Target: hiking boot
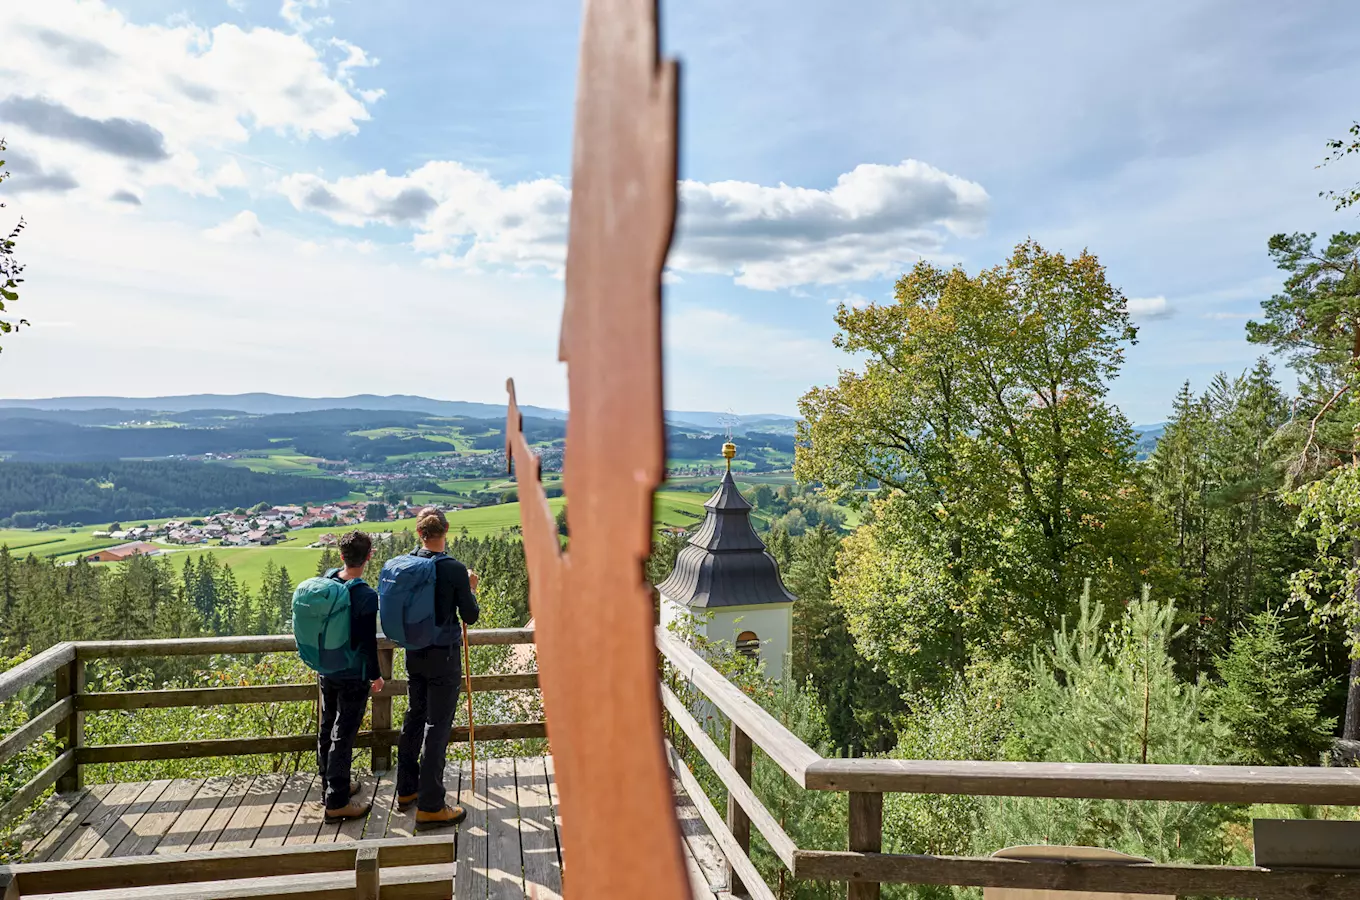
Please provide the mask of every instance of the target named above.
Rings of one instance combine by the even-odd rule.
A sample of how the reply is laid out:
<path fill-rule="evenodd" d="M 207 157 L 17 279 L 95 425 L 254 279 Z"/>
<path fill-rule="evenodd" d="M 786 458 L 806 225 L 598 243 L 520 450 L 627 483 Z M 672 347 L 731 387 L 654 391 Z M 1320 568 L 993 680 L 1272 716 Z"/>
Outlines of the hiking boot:
<path fill-rule="evenodd" d="M 415 832 L 423 831 L 431 829 L 455 826 L 462 822 L 466 817 L 466 810 L 460 806 L 450 806 L 446 804 L 442 810 L 435 812 L 428 812 L 421 810 L 417 810 L 416 815 Z"/>
<path fill-rule="evenodd" d="M 405 812 L 417 802 L 418 798 L 418 793 L 414 793 L 407 795 L 397 795 L 397 809 L 401 812 Z"/>
<path fill-rule="evenodd" d="M 361 804 L 352 800 L 347 806 L 337 809 L 326 809 L 324 819 L 325 824 L 337 824 L 345 821 L 366 817 L 370 811 L 371 804 Z"/>

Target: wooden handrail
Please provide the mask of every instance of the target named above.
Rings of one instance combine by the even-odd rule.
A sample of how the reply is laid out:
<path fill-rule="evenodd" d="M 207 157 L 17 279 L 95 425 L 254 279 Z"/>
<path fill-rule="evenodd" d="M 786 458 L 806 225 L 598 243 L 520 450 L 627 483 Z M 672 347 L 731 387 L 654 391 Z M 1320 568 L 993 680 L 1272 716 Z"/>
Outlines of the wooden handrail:
<path fill-rule="evenodd" d="M 51 647 L 28 660 L 0 674 L 0 702 L 11 699 L 21 691 L 44 679 L 75 659 L 75 643 L 65 642 Z"/>
<path fill-rule="evenodd" d="M 720 749 L 716 746 L 689 712 L 682 701 L 668 688 L 662 685 L 663 706 L 707 762 L 768 843 L 775 854 L 792 873 L 796 845 L 759 800 L 750 786 L 745 783 Z"/>
<path fill-rule="evenodd" d="M 384 839 L 304 846 L 206 851 L 169 856 L 146 856 L 23 864 L 6 868 L 7 873 L 18 880 L 24 896 L 92 891 L 111 887 L 134 888 L 284 875 L 293 876 L 350 871 L 355 868 L 358 855 L 366 850 L 374 852 L 381 867 L 410 867 L 453 863 L 454 838 L 449 836 Z"/>
<path fill-rule="evenodd" d="M 116 657 L 121 658 L 136 657 L 203 656 L 223 654 L 246 654 L 296 651 L 296 641 L 292 635 L 249 635 L 199 638 L 75 642 L 73 646 L 81 659 Z M 534 644 L 534 631 L 530 628 L 518 629 L 474 629 L 469 631 L 470 645 L 476 646 Z M 395 645 L 380 635 L 379 646 L 390 649 Z"/>
<path fill-rule="evenodd" d="M 62 721 L 69 717 L 75 709 L 75 701 L 71 696 L 58 701 L 38 715 L 32 718 L 18 729 L 0 741 L 0 764 L 4 763 L 31 744 L 42 734 L 54 728 Z"/>
<path fill-rule="evenodd" d="M 292 702 L 312 702 L 317 696 L 316 682 L 305 683 L 143 691 L 83 693 L 76 697 L 77 708 L 82 711 L 126 710 Z M 473 675 L 470 681 L 474 693 L 537 689 L 538 683 L 537 672 L 500 675 Z M 379 698 L 392 698 L 405 695 L 407 684 L 405 678 L 386 681 L 383 691 L 372 696 Z"/>
<path fill-rule="evenodd" d="M 823 758 L 819 755 L 722 675 L 715 670 L 694 650 L 678 642 L 662 628 L 657 628 L 657 647 L 683 678 L 694 684 L 709 700 L 745 733 L 800 786 L 805 786 L 806 770 Z"/>
<path fill-rule="evenodd" d="M 1045 797 L 1231 803 L 1272 803 L 1329 805 L 1360 805 L 1360 768 L 1204 766 L 1140 764 L 961 761 L 874 759 L 826 759 L 809 766 L 805 787 L 815 790 Z"/>

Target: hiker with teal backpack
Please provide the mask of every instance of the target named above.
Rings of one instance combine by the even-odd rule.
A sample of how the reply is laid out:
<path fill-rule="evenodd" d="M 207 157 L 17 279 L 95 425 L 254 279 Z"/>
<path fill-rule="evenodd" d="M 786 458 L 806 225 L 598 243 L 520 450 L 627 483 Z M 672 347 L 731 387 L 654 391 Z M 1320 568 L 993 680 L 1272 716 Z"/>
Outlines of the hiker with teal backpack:
<path fill-rule="evenodd" d="M 415 527 L 423 545 L 410 554 L 394 557 L 383 566 L 379 581 L 382 633 L 406 651 L 409 705 L 399 741 L 396 785 L 398 809 L 404 811 L 416 804 L 416 831 L 457 825 L 467 814 L 459 805 L 448 805 L 443 780 L 447 749 L 457 705 L 461 675 L 459 618 L 466 625 L 474 625 L 480 615 L 476 597 L 477 575 L 446 553 L 448 521 L 439 509 L 427 506 L 418 513 Z"/>
<path fill-rule="evenodd" d="M 319 674 L 321 717 L 317 746 L 318 769 L 324 784 L 325 823 L 334 823 L 365 816 L 372 805 L 358 800 L 362 785 L 351 779 L 352 750 L 366 710 L 369 693 L 379 694 L 384 685 L 378 661 L 376 636 L 379 600 L 377 592 L 362 580 L 363 569 L 372 555 L 371 537 L 357 530 L 341 537 L 339 547 L 344 566 L 303 582 L 293 595 L 293 628 L 302 661 Z"/>

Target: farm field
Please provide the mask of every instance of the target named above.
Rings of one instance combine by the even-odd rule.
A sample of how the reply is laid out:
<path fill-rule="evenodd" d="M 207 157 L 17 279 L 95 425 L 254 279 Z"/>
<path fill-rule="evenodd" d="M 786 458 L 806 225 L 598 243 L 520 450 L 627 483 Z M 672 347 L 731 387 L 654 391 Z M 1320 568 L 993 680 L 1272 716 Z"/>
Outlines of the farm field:
<path fill-rule="evenodd" d="M 213 460 L 213 464 L 250 469 L 252 471 L 269 474 L 282 474 L 319 476 L 328 474 L 319 467 L 319 458 L 299 454 L 289 448 L 280 450 L 251 451 L 228 460 Z"/>
<path fill-rule="evenodd" d="M 285 542 L 269 547 L 227 547 L 203 545 L 189 549 L 161 545 L 178 568 L 188 556 L 196 559 L 210 552 L 227 565 L 245 585 L 255 589 L 269 560 L 286 568 L 295 579 L 312 572 L 323 551 L 306 546 L 325 534 L 337 532 L 337 528 L 319 527 L 290 531 Z M 108 524 L 71 530 L 34 531 L 18 529 L 0 530 L 0 545 L 6 545 L 19 556 L 34 555 L 64 560 L 123 542 L 91 536 L 94 530 L 107 530 Z M 447 513 L 452 531 L 478 537 L 496 534 L 519 524 L 520 507 L 517 502 Z M 706 495 L 681 491 L 664 491 L 657 494 L 655 520 L 657 527 L 692 527 L 703 518 Z M 414 530 L 414 519 L 391 522 L 372 522 L 347 527 L 372 532 Z M 561 510 L 565 498 L 551 498 L 548 505 L 555 511 Z M 162 519 L 123 524 L 136 525 L 167 521 Z"/>

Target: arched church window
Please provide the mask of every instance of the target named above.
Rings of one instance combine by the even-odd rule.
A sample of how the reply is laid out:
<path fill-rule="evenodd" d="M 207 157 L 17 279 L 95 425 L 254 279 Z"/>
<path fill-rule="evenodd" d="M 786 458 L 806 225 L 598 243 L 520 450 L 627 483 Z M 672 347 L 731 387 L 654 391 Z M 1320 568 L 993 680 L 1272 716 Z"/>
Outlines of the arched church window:
<path fill-rule="evenodd" d="M 751 631 L 743 631 L 737 637 L 736 644 L 736 648 L 738 652 L 753 659 L 758 657 L 760 645 L 760 641 L 757 635 Z"/>

